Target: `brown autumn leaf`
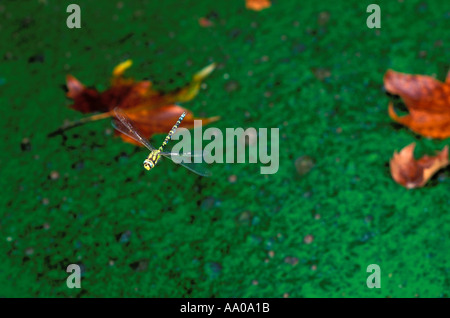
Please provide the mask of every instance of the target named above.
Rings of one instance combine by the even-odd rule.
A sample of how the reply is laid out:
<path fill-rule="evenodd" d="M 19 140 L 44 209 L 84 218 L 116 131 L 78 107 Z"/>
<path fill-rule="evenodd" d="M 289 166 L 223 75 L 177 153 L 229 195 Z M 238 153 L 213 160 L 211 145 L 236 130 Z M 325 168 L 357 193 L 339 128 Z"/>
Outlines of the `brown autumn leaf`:
<path fill-rule="evenodd" d="M 403 116 L 398 116 L 395 111 L 392 102 L 389 103 L 389 115 L 395 121 L 408 127 L 413 131 L 423 136 L 433 138 L 444 139 L 450 137 L 450 70 L 447 76 L 446 82 L 441 82 L 429 76 L 419 75 L 413 75 L 396 72 L 392 70 L 388 70 L 385 74 L 384 79 L 384 85 L 387 91 L 402 98 L 410 114 Z"/>
<path fill-rule="evenodd" d="M 143 133 L 144 137 L 149 138 L 154 134 L 163 133 L 167 134 L 184 110 L 187 114 L 181 126 L 187 128 L 192 128 L 194 119 L 202 120 L 203 125 L 218 120 L 220 117 L 202 118 L 194 118 L 192 112 L 175 104 L 176 102 L 188 102 L 197 95 L 202 81 L 215 69 L 215 64 L 211 64 L 194 75 L 191 82 L 187 86 L 168 93 L 163 93 L 153 89 L 151 81 L 136 81 L 131 78 L 124 78 L 123 73 L 133 64 L 130 59 L 114 67 L 110 88 L 100 93 L 96 89 L 86 87 L 72 75 L 67 76 L 68 97 L 74 100 L 74 104 L 69 107 L 84 113 L 101 112 L 99 113 L 65 125 L 50 135 L 55 135 L 67 129 L 89 122 L 114 116 L 113 110 L 116 106 L 121 109 L 135 122 L 138 129 Z M 123 135 L 124 140 L 129 142 L 133 140 Z M 115 133 L 122 135 L 120 132 Z"/>
<path fill-rule="evenodd" d="M 205 17 L 202 17 L 198 19 L 198 22 L 201 27 L 205 27 L 205 28 L 214 26 L 214 23 L 212 21 Z"/>
<path fill-rule="evenodd" d="M 246 0 L 246 8 L 250 10 L 259 11 L 270 7 L 271 5 L 271 4 L 270 0 Z"/>
<path fill-rule="evenodd" d="M 74 99 L 74 104 L 70 107 L 83 113 L 111 111 L 116 107 L 133 110 L 142 109 L 152 109 L 178 102 L 185 102 L 189 101 L 195 97 L 199 90 L 201 82 L 214 70 L 215 64 L 209 65 L 193 76 L 191 83 L 182 88 L 166 94 L 153 89 L 151 81 L 143 81 L 137 82 L 131 78 L 123 78 L 124 71 L 132 65 L 132 61 L 128 60 L 115 67 L 110 88 L 104 92 L 100 93 L 96 90 L 92 88 L 87 88 L 80 82 L 71 75 L 67 76 L 68 97 Z"/>
<path fill-rule="evenodd" d="M 414 157 L 415 142 L 401 149 L 400 153 L 394 152 L 393 158 L 390 161 L 390 168 L 392 177 L 396 182 L 409 189 L 423 187 L 432 176 L 439 170 L 449 164 L 449 149 L 446 145 L 443 150 L 437 153 L 436 156 L 430 156 L 426 155 L 417 160 Z"/>

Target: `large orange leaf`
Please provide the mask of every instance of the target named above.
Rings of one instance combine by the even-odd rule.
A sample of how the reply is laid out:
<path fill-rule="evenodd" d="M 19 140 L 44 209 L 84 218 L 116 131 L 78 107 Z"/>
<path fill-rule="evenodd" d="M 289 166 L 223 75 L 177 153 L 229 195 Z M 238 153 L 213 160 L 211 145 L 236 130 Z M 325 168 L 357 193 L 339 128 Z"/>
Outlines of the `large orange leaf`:
<path fill-rule="evenodd" d="M 116 107 L 123 109 L 151 109 L 179 102 L 187 102 L 194 98 L 198 93 L 201 83 L 215 68 L 215 64 L 209 65 L 194 75 L 190 84 L 180 89 L 165 94 L 161 92 L 154 90 L 150 81 L 143 81 L 137 82 L 131 78 L 124 78 L 123 74 L 132 64 L 132 60 L 127 60 L 114 68 L 113 75 L 110 88 L 101 93 L 92 88 L 87 88 L 72 75 L 67 76 L 68 97 L 74 99 L 74 104 L 70 107 L 84 113 L 110 111 Z"/>
<path fill-rule="evenodd" d="M 130 59 L 114 67 L 110 88 L 100 94 L 96 89 L 86 87 L 72 75 L 67 76 L 68 97 L 75 101 L 71 108 L 84 113 L 101 112 L 74 122 L 68 123 L 50 135 L 58 134 L 65 130 L 87 122 L 107 118 L 114 116 L 113 109 L 117 107 L 123 110 L 135 123 L 138 129 L 143 133 L 144 137 L 149 138 L 154 134 L 163 133 L 167 134 L 184 110 L 187 114 L 181 126 L 187 128 L 192 128 L 194 119 L 201 119 L 203 125 L 218 120 L 220 117 L 202 118 L 194 118 L 192 112 L 174 104 L 178 102 L 188 102 L 198 94 L 202 81 L 215 69 L 215 64 L 211 64 L 194 75 L 191 82 L 187 86 L 168 93 L 163 93 L 153 89 L 151 81 L 136 81 L 131 78 L 124 78 L 123 73 L 133 64 Z M 128 142 L 137 143 L 123 134 L 122 139 Z"/>
<path fill-rule="evenodd" d="M 414 188 L 423 187 L 432 176 L 439 170 L 449 164 L 449 150 L 447 145 L 442 151 L 437 153 L 436 156 L 428 156 L 426 155 L 417 160 L 414 157 L 415 142 L 401 149 L 400 153 L 394 152 L 393 158 L 390 161 L 390 168 L 393 179 L 398 183 L 409 189 Z"/>
<path fill-rule="evenodd" d="M 402 98 L 410 114 L 403 116 L 398 116 L 395 111 L 392 102 L 389 103 L 389 115 L 395 121 L 408 127 L 413 131 L 425 137 L 444 139 L 450 137 L 450 72 L 449 72 L 445 83 L 439 81 L 429 76 L 404 74 L 389 69 L 384 76 L 384 85 L 387 91 Z"/>

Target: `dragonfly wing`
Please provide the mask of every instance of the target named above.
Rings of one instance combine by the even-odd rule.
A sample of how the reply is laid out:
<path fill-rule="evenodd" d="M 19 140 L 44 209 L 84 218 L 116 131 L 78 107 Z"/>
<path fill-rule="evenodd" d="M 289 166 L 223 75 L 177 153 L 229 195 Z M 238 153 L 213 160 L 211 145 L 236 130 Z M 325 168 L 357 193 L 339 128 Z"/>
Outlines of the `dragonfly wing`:
<path fill-rule="evenodd" d="M 131 121 L 124 112 L 117 108 L 114 109 L 115 118 L 112 122 L 112 126 L 119 131 L 124 134 L 142 144 L 148 148 L 151 152 L 156 149 L 151 145 L 147 139 L 142 136 L 132 124 Z"/>
<path fill-rule="evenodd" d="M 185 162 L 181 161 L 180 163 L 173 161 L 172 157 L 178 156 L 180 158 L 179 162 L 183 156 L 183 158 L 187 157 L 191 157 L 190 155 L 186 154 L 182 154 L 182 155 L 175 153 L 171 153 L 169 154 L 165 153 L 161 153 L 163 156 L 169 159 L 175 163 L 183 166 L 193 172 L 201 176 L 208 177 L 212 175 L 210 171 L 201 163 L 195 163 L 191 161 L 192 162 Z"/>
<path fill-rule="evenodd" d="M 203 153 L 194 153 L 194 154 L 190 152 L 179 154 L 181 153 L 173 152 L 160 152 L 161 155 L 168 156 L 174 156 L 191 157 L 202 157 L 203 155 Z"/>

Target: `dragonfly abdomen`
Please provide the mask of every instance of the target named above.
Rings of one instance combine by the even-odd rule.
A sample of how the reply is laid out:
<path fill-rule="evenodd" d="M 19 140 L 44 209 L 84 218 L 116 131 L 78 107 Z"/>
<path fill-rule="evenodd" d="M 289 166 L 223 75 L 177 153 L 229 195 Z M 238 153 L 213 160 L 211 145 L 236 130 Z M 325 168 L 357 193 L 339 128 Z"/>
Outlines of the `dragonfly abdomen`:
<path fill-rule="evenodd" d="M 166 137 L 161 146 L 159 149 L 159 151 L 162 151 L 163 149 L 167 144 L 170 140 L 172 136 L 176 131 L 179 125 L 180 125 L 186 114 L 184 111 L 183 113 L 179 118 L 175 125 L 172 128 Z"/>

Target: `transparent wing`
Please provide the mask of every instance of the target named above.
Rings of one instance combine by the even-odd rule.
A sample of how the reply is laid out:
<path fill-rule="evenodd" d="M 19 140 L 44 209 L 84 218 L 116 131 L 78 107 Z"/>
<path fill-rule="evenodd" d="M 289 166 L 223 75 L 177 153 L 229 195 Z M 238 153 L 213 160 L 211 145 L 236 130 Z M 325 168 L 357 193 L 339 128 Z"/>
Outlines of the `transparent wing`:
<path fill-rule="evenodd" d="M 168 156 L 174 156 L 191 157 L 202 157 L 202 153 L 196 153 L 194 154 L 190 152 L 179 154 L 181 153 L 173 152 L 160 152 L 161 155 Z"/>
<path fill-rule="evenodd" d="M 115 118 L 112 122 L 112 126 L 119 131 L 133 139 L 142 144 L 146 147 L 151 151 L 156 150 L 149 142 L 146 138 L 142 137 L 142 134 L 138 132 L 136 128 L 132 125 L 131 121 L 123 111 L 118 108 L 115 108 L 114 111 Z"/>
<path fill-rule="evenodd" d="M 182 165 L 183 166 L 193 172 L 201 176 L 208 177 L 212 175 L 210 171 L 206 168 L 204 164 L 200 163 L 195 163 L 191 161 L 190 163 L 186 162 L 183 162 L 177 163 L 172 160 L 172 156 L 174 157 L 178 156 L 180 159 L 188 157 L 194 157 L 201 156 L 201 154 L 197 154 L 193 155 L 189 153 L 187 154 L 170 153 L 170 154 L 165 153 L 161 153 L 163 156 L 169 159 L 176 164 Z"/>
<path fill-rule="evenodd" d="M 176 141 L 171 140 L 165 147 L 164 150 L 166 151 L 161 151 L 160 155 L 171 156 L 181 156 L 179 155 L 186 157 L 201 157 L 203 156 L 203 152 L 200 150 L 194 151 L 194 153 L 193 153 L 189 151 L 186 152 L 174 151 L 173 148 L 176 144 L 178 142 Z"/>

